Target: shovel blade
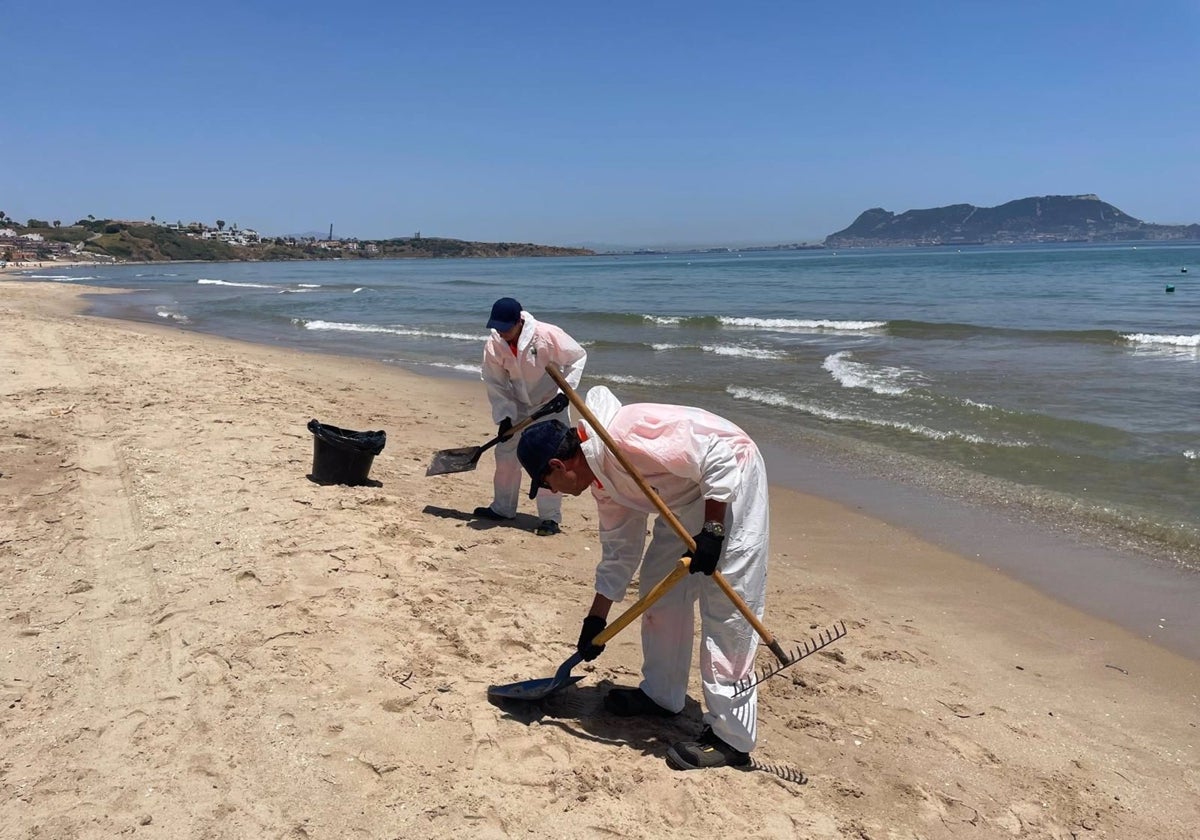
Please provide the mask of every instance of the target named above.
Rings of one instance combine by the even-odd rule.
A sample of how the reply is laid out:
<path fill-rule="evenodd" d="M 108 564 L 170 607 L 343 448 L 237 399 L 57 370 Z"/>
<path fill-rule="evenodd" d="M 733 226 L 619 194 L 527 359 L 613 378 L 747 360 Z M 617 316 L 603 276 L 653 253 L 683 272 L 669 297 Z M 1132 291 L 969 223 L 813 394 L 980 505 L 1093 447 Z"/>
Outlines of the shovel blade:
<path fill-rule="evenodd" d="M 571 676 L 571 669 L 584 660 L 579 653 L 575 653 L 561 664 L 554 677 L 522 681 L 503 685 L 493 685 L 488 688 L 488 698 L 497 698 L 533 701 L 542 699 L 564 687 L 571 685 L 583 679 L 583 675 Z"/>
<path fill-rule="evenodd" d="M 476 468 L 483 450 L 479 447 L 464 447 L 460 448 L 443 450 L 435 453 L 432 461 L 426 472 L 428 476 L 471 471 Z"/>
<path fill-rule="evenodd" d="M 542 699 L 562 688 L 575 683 L 583 679 L 583 675 L 576 675 L 562 682 L 555 677 L 529 680 L 517 682 L 505 685 L 495 685 L 488 688 L 488 698 L 496 698 L 527 701 L 534 701 Z"/>

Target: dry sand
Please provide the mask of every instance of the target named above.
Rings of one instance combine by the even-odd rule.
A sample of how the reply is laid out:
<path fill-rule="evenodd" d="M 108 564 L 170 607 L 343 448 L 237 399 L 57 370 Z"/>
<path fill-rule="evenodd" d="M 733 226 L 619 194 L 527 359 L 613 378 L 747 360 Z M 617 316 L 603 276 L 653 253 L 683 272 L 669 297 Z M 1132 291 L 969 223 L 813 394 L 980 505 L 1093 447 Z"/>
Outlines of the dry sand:
<path fill-rule="evenodd" d="M 289 352 L 161 328 L 81 317 L 75 287 L 0 281 L 0 838 L 423 838 L 427 837 L 1194 838 L 1200 835 L 1200 672 L 1198 665 L 1040 595 L 1020 583 L 834 503 L 777 489 L 766 623 L 788 646 L 843 618 L 850 635 L 763 685 L 755 769 L 678 773 L 664 764 L 666 746 L 698 729 L 698 704 L 671 722 L 628 723 L 601 711 L 607 686 L 636 684 L 640 660 L 636 631 L 617 637 L 579 685 L 528 711 L 488 704 L 487 685 L 550 675 L 569 654 L 588 603 L 598 547 L 591 499 L 566 499 L 563 536 L 538 538 L 527 508 L 513 526 L 474 522 L 464 513 L 490 499 L 491 458 L 473 472 L 429 478 L 423 474 L 435 449 L 483 443 L 491 433 L 482 385 L 422 378 L 385 365 Z M 389 442 L 370 472 L 378 487 L 318 486 L 305 478 L 312 465 L 311 417 L 346 428 L 387 430 Z"/>

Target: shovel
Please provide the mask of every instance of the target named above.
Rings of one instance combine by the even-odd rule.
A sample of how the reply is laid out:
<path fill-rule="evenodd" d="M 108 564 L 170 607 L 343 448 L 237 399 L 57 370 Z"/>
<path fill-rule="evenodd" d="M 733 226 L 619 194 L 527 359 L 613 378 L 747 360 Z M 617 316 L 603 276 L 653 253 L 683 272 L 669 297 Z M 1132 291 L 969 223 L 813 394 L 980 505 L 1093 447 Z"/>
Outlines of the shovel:
<path fill-rule="evenodd" d="M 823 632 L 792 653 L 787 653 L 771 632 L 752 611 L 719 571 L 714 571 L 711 577 L 756 632 L 778 661 L 735 683 L 735 694 L 740 694 L 847 634 L 844 621 Z M 552 362 L 546 366 L 546 371 L 555 381 L 577 411 L 593 428 L 624 469 L 635 481 L 644 494 L 673 529 L 690 552 L 696 548 L 693 538 L 636 468 L 618 448 L 608 432 L 562 375 Z"/>
<path fill-rule="evenodd" d="M 582 675 L 571 676 L 571 669 L 583 661 L 582 654 L 577 651 L 559 667 L 554 677 L 529 680 L 503 685 L 493 685 L 488 688 L 488 698 L 511 699 L 533 701 L 542 699 L 557 691 L 582 679 Z M 631 623 L 664 595 L 667 591 L 688 574 L 690 558 L 682 557 L 676 567 L 648 593 L 630 607 L 602 631 L 593 638 L 593 644 L 604 645 L 619 632 Z"/>
<path fill-rule="evenodd" d="M 475 447 L 464 447 L 439 451 L 434 454 L 433 460 L 426 472 L 428 476 L 471 471 L 475 469 L 483 453 L 500 442 L 503 438 L 498 435 L 483 445 Z M 568 406 L 568 400 L 564 394 L 559 394 L 529 417 L 513 426 L 505 437 L 511 437 L 544 416 L 560 412 Z"/>

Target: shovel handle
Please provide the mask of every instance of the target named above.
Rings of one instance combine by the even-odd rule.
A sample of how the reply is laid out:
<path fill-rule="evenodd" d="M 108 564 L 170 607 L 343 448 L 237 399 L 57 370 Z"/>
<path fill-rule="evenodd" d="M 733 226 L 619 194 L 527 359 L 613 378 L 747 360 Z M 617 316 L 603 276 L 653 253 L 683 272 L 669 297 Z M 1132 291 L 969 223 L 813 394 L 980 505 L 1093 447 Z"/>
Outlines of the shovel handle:
<path fill-rule="evenodd" d="M 541 418 L 549 414 L 555 413 L 565 407 L 565 403 L 560 406 L 557 396 L 538 409 L 527 418 L 512 426 L 505 437 L 509 437 L 523 430 Z M 479 454 L 497 444 L 503 439 L 498 435 L 479 448 Z"/>
<path fill-rule="evenodd" d="M 656 602 L 670 589 L 683 578 L 689 574 L 689 568 L 690 558 L 685 556 L 681 558 L 675 568 L 666 576 L 648 593 L 627 609 L 610 624 L 593 638 L 592 643 L 598 645 L 603 645 L 636 619 Z"/>
<path fill-rule="evenodd" d="M 689 551 L 695 551 L 695 540 L 635 467 L 620 450 L 605 428 L 565 379 L 554 364 L 550 362 L 545 369 L 579 413 L 592 427 L 628 474 L 633 478 L 647 498 L 675 531 Z M 725 594 L 773 653 L 782 661 L 790 659 L 773 636 L 719 571 L 714 571 L 712 577 Z M 672 574 L 680 572 L 678 568 Z"/>

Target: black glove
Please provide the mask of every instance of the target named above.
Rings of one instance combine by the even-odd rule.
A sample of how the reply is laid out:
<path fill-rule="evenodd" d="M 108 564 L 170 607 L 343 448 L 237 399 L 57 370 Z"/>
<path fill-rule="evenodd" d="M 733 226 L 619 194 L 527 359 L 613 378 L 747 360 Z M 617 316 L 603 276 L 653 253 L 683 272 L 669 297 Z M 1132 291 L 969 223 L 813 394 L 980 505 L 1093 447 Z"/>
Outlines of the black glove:
<path fill-rule="evenodd" d="M 512 436 L 510 434 L 513 424 L 511 418 L 506 417 L 498 424 L 498 436 L 503 442 Z"/>
<path fill-rule="evenodd" d="M 724 537 L 712 534 L 707 531 L 702 531 L 694 536 L 696 547 L 695 552 L 687 552 L 686 556 L 692 558 L 689 567 L 689 572 L 693 574 L 699 572 L 711 576 L 716 569 L 723 545 Z"/>
<path fill-rule="evenodd" d="M 546 405 L 551 409 L 549 413 L 558 413 L 566 409 L 569 404 L 569 400 L 565 393 L 560 392 Z"/>
<path fill-rule="evenodd" d="M 589 615 L 584 618 L 578 643 L 577 650 L 582 656 L 585 661 L 591 661 L 598 657 L 603 651 L 606 646 L 592 644 L 593 638 L 606 628 L 607 623 L 605 618 L 593 615 Z"/>

